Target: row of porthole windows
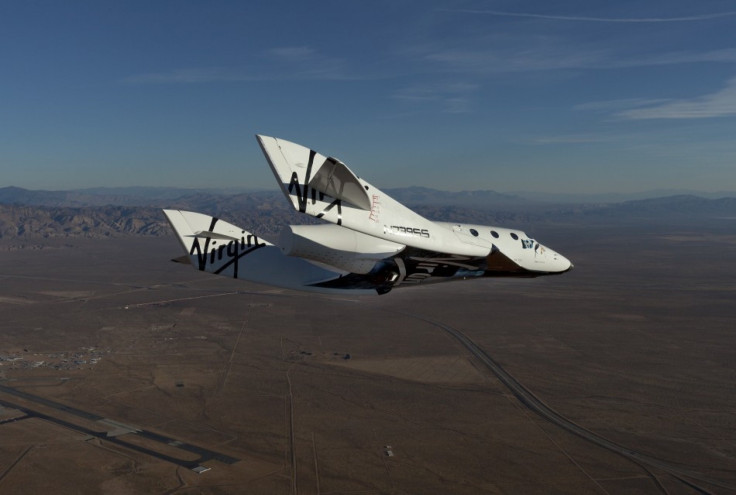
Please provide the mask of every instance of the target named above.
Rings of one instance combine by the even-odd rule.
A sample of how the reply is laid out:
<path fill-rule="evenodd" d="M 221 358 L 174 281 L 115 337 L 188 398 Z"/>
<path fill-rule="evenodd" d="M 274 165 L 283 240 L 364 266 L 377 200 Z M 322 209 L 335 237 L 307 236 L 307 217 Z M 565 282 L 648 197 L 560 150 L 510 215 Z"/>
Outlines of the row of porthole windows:
<path fill-rule="evenodd" d="M 468 230 L 473 236 L 478 237 L 479 234 L 477 230 L 472 228 Z M 499 234 L 495 231 L 491 230 L 490 232 L 493 237 L 495 238 L 499 238 Z M 510 235 L 514 240 L 518 240 L 519 238 L 517 234 L 515 233 L 510 233 Z"/>

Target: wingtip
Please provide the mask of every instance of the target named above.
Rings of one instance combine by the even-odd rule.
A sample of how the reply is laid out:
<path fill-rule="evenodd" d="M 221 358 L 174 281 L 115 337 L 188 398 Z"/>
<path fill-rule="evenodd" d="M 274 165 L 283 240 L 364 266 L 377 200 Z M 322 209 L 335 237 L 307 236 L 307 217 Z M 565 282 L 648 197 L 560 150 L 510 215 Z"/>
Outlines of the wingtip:
<path fill-rule="evenodd" d="M 256 134 L 256 138 L 259 145 L 263 152 L 267 154 L 267 150 L 269 142 L 274 141 L 277 139 L 272 137 L 260 134 Z"/>
<path fill-rule="evenodd" d="M 162 209 L 162 210 L 164 214 L 169 220 L 171 219 L 173 215 L 177 213 L 177 210 L 171 209 Z"/>

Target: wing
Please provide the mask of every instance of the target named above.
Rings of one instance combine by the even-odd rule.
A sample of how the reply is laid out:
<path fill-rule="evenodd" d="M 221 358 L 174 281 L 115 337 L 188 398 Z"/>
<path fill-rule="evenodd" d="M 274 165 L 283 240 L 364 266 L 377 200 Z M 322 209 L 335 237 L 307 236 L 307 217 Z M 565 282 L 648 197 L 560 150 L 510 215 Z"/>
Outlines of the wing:
<path fill-rule="evenodd" d="M 491 241 L 476 238 L 459 229 L 455 230 L 428 220 L 414 212 L 356 175 L 343 163 L 334 158 L 323 156 L 315 151 L 291 142 L 272 137 L 258 135 L 257 139 L 282 190 L 295 209 L 301 212 L 365 234 L 429 252 L 476 257 L 485 257 L 492 251 Z"/>

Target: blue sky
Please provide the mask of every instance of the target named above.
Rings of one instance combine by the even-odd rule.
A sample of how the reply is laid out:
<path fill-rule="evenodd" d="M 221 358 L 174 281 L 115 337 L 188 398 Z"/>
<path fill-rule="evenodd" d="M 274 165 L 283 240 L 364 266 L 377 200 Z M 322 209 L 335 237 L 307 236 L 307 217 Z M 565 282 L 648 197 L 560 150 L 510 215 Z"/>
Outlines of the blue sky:
<path fill-rule="evenodd" d="M 131 186 L 274 188 L 275 182 L 253 136 L 258 133 L 285 138 L 339 158 L 360 175 L 381 188 L 418 185 L 450 190 L 481 189 L 584 193 L 631 192 L 665 188 L 736 192 L 736 5 L 729 1 L 453 1 L 449 0 L 235 1 L 25 1 L 0 4 L 0 185 L 42 189 Z"/>

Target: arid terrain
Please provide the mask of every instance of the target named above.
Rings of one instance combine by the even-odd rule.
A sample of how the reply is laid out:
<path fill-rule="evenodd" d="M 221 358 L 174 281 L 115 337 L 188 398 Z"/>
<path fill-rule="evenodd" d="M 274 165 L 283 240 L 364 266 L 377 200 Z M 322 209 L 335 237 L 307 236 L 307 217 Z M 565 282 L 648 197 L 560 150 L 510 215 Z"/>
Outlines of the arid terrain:
<path fill-rule="evenodd" d="M 51 238 L 0 252 L 0 493 L 261 493 L 265 494 L 572 493 L 736 494 L 736 220 L 606 222 L 575 217 L 558 226 L 543 220 L 519 226 L 573 260 L 576 269 L 562 276 L 533 279 L 488 279 L 398 290 L 376 297 L 328 297 L 287 291 L 210 276 L 168 260 L 181 254 L 175 237 Z M 552 422 L 536 412 L 447 330 L 460 331 L 542 403 L 568 422 L 626 450 L 625 456 Z"/>

